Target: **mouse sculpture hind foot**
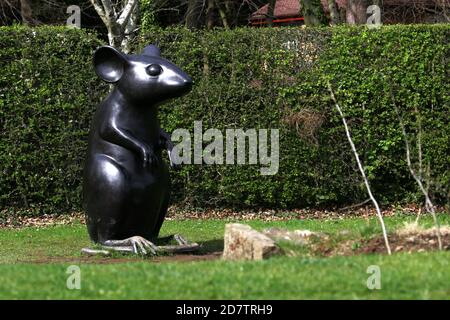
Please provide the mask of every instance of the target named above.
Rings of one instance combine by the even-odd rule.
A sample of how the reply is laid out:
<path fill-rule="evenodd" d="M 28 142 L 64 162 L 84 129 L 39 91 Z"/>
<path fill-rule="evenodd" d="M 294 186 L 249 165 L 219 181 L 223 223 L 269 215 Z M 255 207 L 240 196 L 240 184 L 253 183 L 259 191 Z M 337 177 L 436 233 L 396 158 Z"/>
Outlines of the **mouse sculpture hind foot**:
<path fill-rule="evenodd" d="M 164 242 L 174 240 L 179 244 L 177 245 L 170 245 L 158 246 L 144 238 L 139 236 L 135 236 L 122 240 L 108 240 L 101 244 L 101 248 L 98 249 L 84 248 L 80 251 L 84 254 L 91 255 L 102 255 L 107 256 L 111 254 L 111 252 L 118 252 L 128 254 L 145 255 L 154 255 L 166 253 L 180 253 L 193 252 L 197 251 L 200 247 L 197 243 L 191 243 L 180 235 L 176 234 L 171 236 L 160 239 Z"/>
<path fill-rule="evenodd" d="M 157 247 L 158 251 L 158 252 L 167 253 L 179 253 L 194 252 L 199 250 L 200 246 L 200 245 L 196 243 L 192 243 L 187 240 L 182 236 L 178 234 L 174 234 L 169 236 L 158 239 L 160 241 L 158 242 L 168 243 L 173 240 L 174 240 L 179 244 L 177 245 L 165 245 L 159 246 Z"/>

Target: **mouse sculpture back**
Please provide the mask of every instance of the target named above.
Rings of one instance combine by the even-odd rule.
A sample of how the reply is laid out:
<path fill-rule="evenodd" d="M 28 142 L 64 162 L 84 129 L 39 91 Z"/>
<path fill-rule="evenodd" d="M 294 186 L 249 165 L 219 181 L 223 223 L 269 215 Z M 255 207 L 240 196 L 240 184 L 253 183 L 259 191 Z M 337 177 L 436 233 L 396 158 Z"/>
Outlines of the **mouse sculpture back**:
<path fill-rule="evenodd" d="M 150 45 L 139 55 L 126 55 L 109 46 L 100 47 L 95 52 L 93 60 L 96 73 L 103 80 L 115 86 L 103 102 L 97 108 L 90 131 L 83 181 L 83 199 L 87 220 L 88 233 L 92 241 L 103 246 L 104 250 L 82 249 L 86 253 L 109 253 L 109 249 L 113 250 L 145 254 L 157 252 L 160 248 L 153 243 L 157 238 L 168 208 L 170 192 L 169 168 L 162 159 L 162 150 L 167 148 L 171 165 L 173 165 L 170 152 L 173 147 L 170 136 L 160 128 L 157 116 L 158 106 L 169 99 L 182 96 L 192 89 L 192 79 L 177 66 L 160 56 L 160 51 L 156 46 Z M 188 242 L 179 236 L 173 236 L 181 246 L 189 249 Z"/>

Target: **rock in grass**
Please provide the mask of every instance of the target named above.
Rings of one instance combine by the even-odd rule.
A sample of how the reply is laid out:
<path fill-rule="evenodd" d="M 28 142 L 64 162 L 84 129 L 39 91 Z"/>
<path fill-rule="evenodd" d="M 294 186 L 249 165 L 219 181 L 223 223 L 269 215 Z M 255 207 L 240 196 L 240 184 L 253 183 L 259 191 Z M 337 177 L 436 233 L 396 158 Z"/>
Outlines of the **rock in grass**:
<path fill-rule="evenodd" d="M 262 260 L 280 252 L 280 250 L 273 240 L 261 233 L 244 224 L 232 223 L 234 224 L 226 224 L 225 228 L 223 260 Z"/>
<path fill-rule="evenodd" d="M 291 242 L 297 245 L 306 245 L 310 243 L 312 239 L 325 239 L 328 237 L 324 234 L 310 231 L 311 230 L 295 230 L 291 231 L 286 229 L 276 228 L 269 228 L 262 231 L 262 233 L 275 241 L 286 241 Z"/>

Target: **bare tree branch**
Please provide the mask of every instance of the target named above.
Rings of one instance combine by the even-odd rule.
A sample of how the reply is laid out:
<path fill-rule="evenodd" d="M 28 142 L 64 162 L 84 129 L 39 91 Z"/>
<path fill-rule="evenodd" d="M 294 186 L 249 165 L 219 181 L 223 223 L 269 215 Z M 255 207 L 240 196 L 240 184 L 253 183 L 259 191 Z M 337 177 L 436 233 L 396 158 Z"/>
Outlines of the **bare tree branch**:
<path fill-rule="evenodd" d="M 103 4 L 104 14 L 110 19 L 114 19 L 116 18 L 114 13 L 112 5 L 111 0 L 101 0 L 102 6 Z"/>
<path fill-rule="evenodd" d="M 29 0 L 20 0 L 20 10 L 23 24 L 29 24 L 33 22 L 32 15 L 32 11 Z"/>
<path fill-rule="evenodd" d="M 336 99 L 332 88 L 330 83 L 328 83 L 328 87 L 330 92 L 331 97 L 340 116 L 344 125 L 345 131 L 353 153 L 357 162 L 360 171 L 364 181 L 368 194 L 374 205 L 376 209 L 377 215 L 381 225 L 382 230 L 386 248 L 389 255 L 391 255 L 391 249 L 389 243 L 385 226 L 382 214 L 380 209 L 378 203 L 372 193 L 369 182 L 367 178 L 355 146 L 351 137 L 347 122 L 343 113 Z"/>
<path fill-rule="evenodd" d="M 101 4 L 98 2 L 101 0 L 90 0 L 93 6 L 97 13 L 104 23 L 106 26 L 109 22 Z"/>
<path fill-rule="evenodd" d="M 125 27 L 128 22 L 136 6 L 138 1 L 136 0 L 128 0 L 122 12 L 117 20 L 117 23 L 122 26 Z"/>
<path fill-rule="evenodd" d="M 127 53 L 129 49 L 129 42 L 131 35 L 136 31 L 139 9 L 139 4 L 138 0 L 118 1 L 114 2 L 111 0 L 89 0 L 92 4 L 108 30 L 108 38 L 110 46 L 119 47 Z"/>
<path fill-rule="evenodd" d="M 215 3 L 222 21 L 222 23 L 225 29 L 229 29 L 230 28 L 229 25 L 227 18 L 226 13 L 221 6 L 217 0 L 215 0 Z"/>
<path fill-rule="evenodd" d="M 406 158 L 408 167 L 411 174 L 418 185 L 425 198 L 425 207 L 428 212 L 432 215 L 436 229 L 436 235 L 437 237 L 439 250 L 442 250 L 442 243 L 440 229 L 440 225 L 435 212 L 435 208 L 429 196 L 428 192 L 423 185 L 420 175 L 419 177 L 413 168 L 411 160 L 410 143 L 409 143 L 403 119 L 397 106 L 392 91 L 391 92 L 391 97 L 400 125 L 405 144 L 406 150 Z"/>
<path fill-rule="evenodd" d="M 328 0 L 328 7 L 330 14 L 330 19 L 331 25 L 336 25 L 340 23 L 340 18 L 336 3 L 336 1 L 334 0 Z"/>

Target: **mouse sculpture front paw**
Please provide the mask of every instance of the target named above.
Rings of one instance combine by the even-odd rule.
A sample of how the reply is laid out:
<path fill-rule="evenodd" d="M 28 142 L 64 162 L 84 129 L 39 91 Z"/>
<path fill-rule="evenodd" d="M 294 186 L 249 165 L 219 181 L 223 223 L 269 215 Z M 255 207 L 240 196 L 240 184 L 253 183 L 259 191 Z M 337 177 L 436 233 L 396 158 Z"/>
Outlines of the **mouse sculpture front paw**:
<path fill-rule="evenodd" d="M 175 163 L 174 159 L 173 158 L 172 152 L 170 151 L 168 151 L 168 152 L 170 163 L 171 168 L 177 171 L 179 171 L 181 168 L 181 164 Z"/>
<path fill-rule="evenodd" d="M 141 149 L 141 153 L 143 160 L 143 166 L 146 167 L 154 167 L 158 165 L 159 163 L 158 157 L 157 156 L 155 152 L 148 146 L 142 146 Z"/>
<path fill-rule="evenodd" d="M 151 242 L 144 238 L 140 236 L 135 236 L 122 240 L 108 240 L 103 243 L 103 248 L 107 249 L 111 249 L 115 251 L 132 253 L 136 254 L 145 255 L 151 254 L 152 255 L 156 255 L 158 251 L 158 247 Z"/>
<path fill-rule="evenodd" d="M 126 239 L 129 240 L 129 244 L 133 249 L 133 253 L 138 254 L 146 255 L 149 253 L 155 256 L 158 250 L 157 246 L 155 245 L 151 242 L 140 236 L 133 236 L 133 237 Z"/>

